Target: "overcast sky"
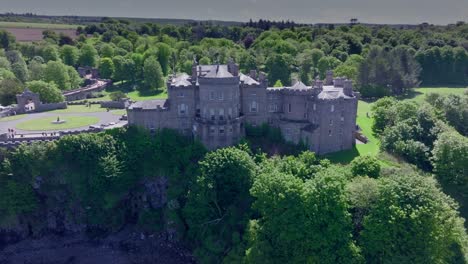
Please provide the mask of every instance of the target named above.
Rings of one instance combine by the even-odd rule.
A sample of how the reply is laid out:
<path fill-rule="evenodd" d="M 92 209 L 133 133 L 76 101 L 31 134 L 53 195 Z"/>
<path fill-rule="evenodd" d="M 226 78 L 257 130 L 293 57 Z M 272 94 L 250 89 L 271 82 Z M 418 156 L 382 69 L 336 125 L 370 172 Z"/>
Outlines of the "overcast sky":
<path fill-rule="evenodd" d="M 468 20 L 468 0 L 315 0 L 0 0 L 0 13 L 11 12 L 20 13 L 29 12 L 48 15 L 77 15 L 100 16 L 135 17 L 164 18 L 176 18 L 210 20 L 247 21 L 251 18 L 255 20 L 261 18 L 265 18 L 273 20 L 293 20 L 297 22 L 310 23 L 346 22 L 354 16 L 362 22 L 375 23 L 389 23 L 393 24 L 408 23 L 413 24 L 427 22 L 434 24 L 445 24 Z"/>

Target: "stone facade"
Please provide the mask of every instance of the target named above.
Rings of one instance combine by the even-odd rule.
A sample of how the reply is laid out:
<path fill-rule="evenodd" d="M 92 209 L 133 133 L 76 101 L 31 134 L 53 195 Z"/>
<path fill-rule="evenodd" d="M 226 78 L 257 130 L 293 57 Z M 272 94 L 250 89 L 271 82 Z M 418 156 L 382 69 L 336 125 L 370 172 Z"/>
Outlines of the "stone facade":
<path fill-rule="evenodd" d="M 66 109 L 68 105 L 64 102 L 54 103 L 41 103 L 39 94 L 31 92 L 28 88 L 22 93 L 16 95 L 17 101 L 17 107 L 10 110 L 10 113 L 15 111 L 15 114 L 22 114 L 32 112 L 41 112 L 54 110 L 59 109 Z"/>
<path fill-rule="evenodd" d="M 332 72 L 328 72 L 326 81 L 316 80 L 311 87 L 299 82 L 290 87 L 272 88 L 267 86 L 268 82 L 264 74 L 252 71 L 247 75 L 240 73 L 237 65 L 231 62 L 226 65 L 193 65 L 191 76 L 185 73 L 170 77 L 167 85 L 169 99 L 137 102 L 128 107 L 127 111 L 129 124 L 141 126 L 151 129 L 168 128 L 175 129 L 184 134 L 198 139 L 210 149 L 234 145 L 245 135 L 245 124 L 258 125 L 265 123 L 280 129 L 284 138 L 293 143 L 305 143 L 311 151 L 322 154 L 353 148 L 355 141 L 357 102 L 357 93 L 353 92 L 351 81 L 341 78 L 333 78 Z"/>

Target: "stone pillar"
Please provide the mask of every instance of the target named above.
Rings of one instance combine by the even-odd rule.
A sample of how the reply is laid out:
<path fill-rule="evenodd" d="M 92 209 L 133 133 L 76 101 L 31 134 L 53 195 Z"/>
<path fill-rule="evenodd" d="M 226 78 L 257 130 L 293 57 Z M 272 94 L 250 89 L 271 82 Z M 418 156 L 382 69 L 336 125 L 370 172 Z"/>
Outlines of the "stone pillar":
<path fill-rule="evenodd" d="M 239 69 L 238 65 L 236 65 L 232 59 L 229 59 L 227 66 L 228 67 L 228 71 L 234 76 L 238 76 L 239 74 Z"/>
<path fill-rule="evenodd" d="M 333 71 L 329 70 L 326 73 L 325 85 L 333 85 Z"/>
<path fill-rule="evenodd" d="M 255 70 L 250 70 L 249 76 L 254 79 L 256 80 L 257 78 L 257 71 Z"/>

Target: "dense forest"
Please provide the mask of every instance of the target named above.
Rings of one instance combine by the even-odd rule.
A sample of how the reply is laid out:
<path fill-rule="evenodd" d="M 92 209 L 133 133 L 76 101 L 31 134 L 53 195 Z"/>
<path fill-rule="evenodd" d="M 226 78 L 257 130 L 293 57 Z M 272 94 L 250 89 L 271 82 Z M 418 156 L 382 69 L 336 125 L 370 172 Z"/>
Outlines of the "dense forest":
<path fill-rule="evenodd" d="M 74 68 L 81 66 L 90 66 L 99 68 L 102 78 L 110 78 L 124 89 L 137 89 L 146 93 L 153 93 L 164 86 L 164 77 L 175 72 L 190 72 L 195 58 L 200 64 L 225 63 L 231 58 L 238 62 L 243 73 L 255 69 L 266 72 L 271 85 L 289 85 L 296 79 L 310 85 L 314 78 L 323 78 L 327 70 L 334 70 L 336 75 L 350 78 L 364 97 L 378 97 L 402 94 L 419 85 L 432 86 L 456 85 L 465 86 L 468 82 L 468 24 L 460 22 L 446 26 L 435 26 L 424 24 L 409 28 L 397 28 L 388 26 L 344 25 L 340 26 L 328 25 L 298 25 L 290 21 L 276 22 L 262 20 L 237 26 L 223 26 L 210 23 L 195 22 L 184 25 L 163 25 L 152 23 L 138 23 L 104 17 L 101 22 L 78 27 L 76 39 L 47 29 L 43 34 L 44 40 L 37 43 L 17 43 L 12 35 L 4 31 L 0 31 L 0 79 L 3 88 L 0 94 L 0 104 L 13 103 L 14 95 L 32 81 L 46 82 L 33 85 L 37 91 L 47 91 L 54 94 L 61 90 L 76 88 L 81 82 Z M 61 98 L 44 96 L 46 101 L 57 101 Z"/>

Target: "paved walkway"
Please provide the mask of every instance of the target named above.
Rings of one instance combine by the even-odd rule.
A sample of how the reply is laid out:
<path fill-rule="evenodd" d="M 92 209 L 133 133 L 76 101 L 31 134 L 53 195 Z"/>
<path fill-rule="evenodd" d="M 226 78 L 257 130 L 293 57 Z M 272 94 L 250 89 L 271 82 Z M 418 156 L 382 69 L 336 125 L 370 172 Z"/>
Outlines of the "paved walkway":
<path fill-rule="evenodd" d="M 42 131 L 40 130 L 32 131 L 28 131 L 17 129 L 16 126 L 18 124 L 30 120 L 47 117 L 60 117 L 60 119 L 66 120 L 68 116 L 91 116 L 99 118 L 99 122 L 92 125 L 97 125 L 108 124 L 112 122 L 117 123 L 126 123 L 126 121 L 121 121 L 118 119 L 122 116 L 114 114 L 111 112 L 103 112 L 81 113 L 57 113 L 43 112 L 41 113 L 34 113 L 23 115 L 25 116 L 17 120 L 5 121 L 0 121 L 0 134 L 7 133 L 9 128 L 14 128 L 17 134 L 28 133 L 37 133 Z M 48 130 L 43 132 L 66 131 L 71 131 L 82 130 L 87 128 L 90 126 L 83 126 L 85 127 L 80 127 L 68 129 Z"/>

